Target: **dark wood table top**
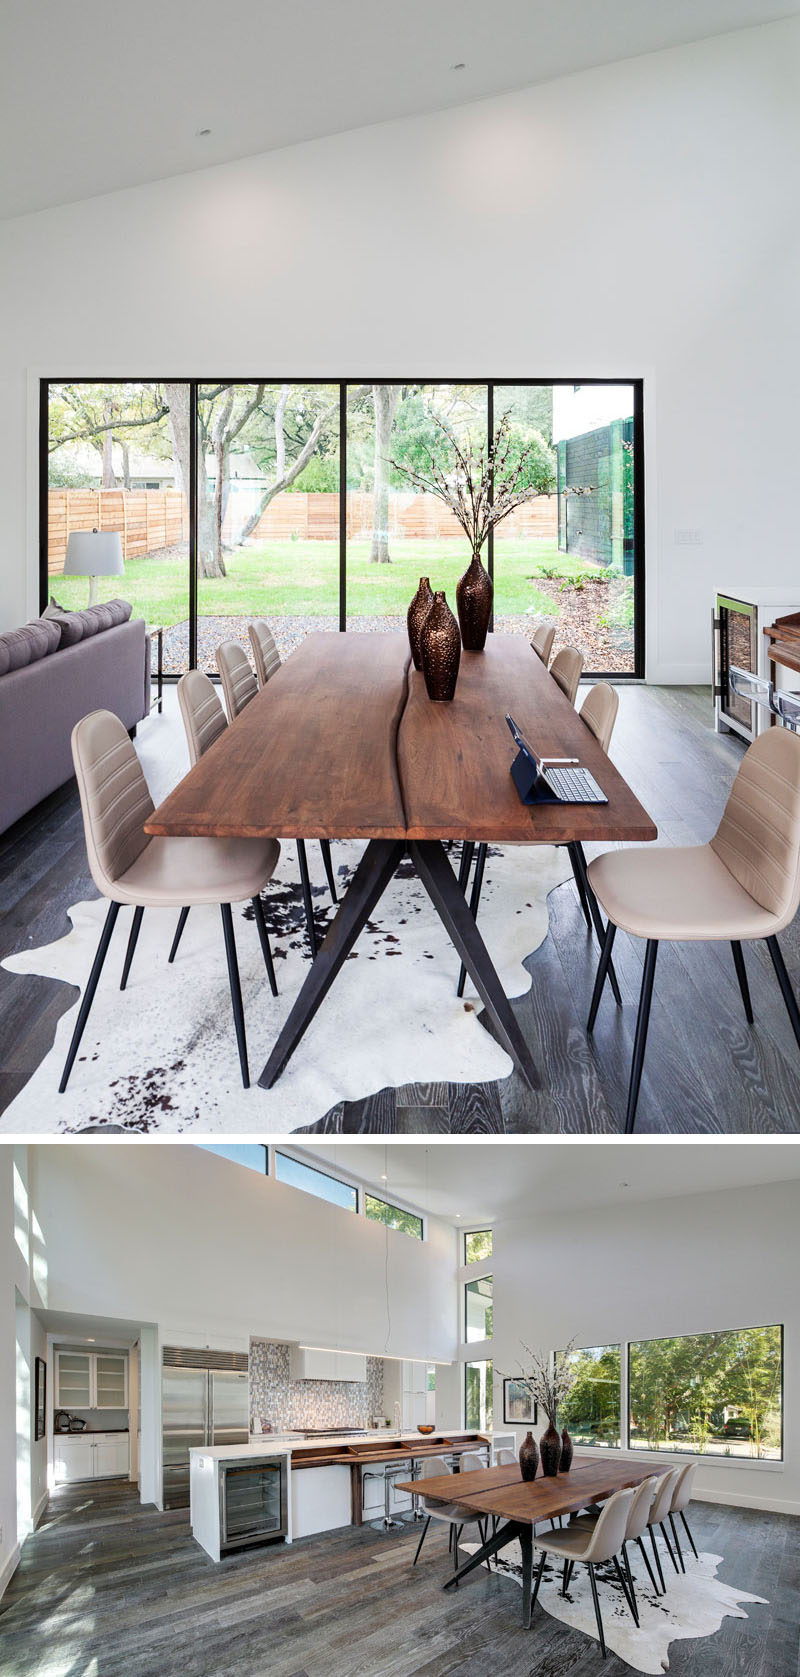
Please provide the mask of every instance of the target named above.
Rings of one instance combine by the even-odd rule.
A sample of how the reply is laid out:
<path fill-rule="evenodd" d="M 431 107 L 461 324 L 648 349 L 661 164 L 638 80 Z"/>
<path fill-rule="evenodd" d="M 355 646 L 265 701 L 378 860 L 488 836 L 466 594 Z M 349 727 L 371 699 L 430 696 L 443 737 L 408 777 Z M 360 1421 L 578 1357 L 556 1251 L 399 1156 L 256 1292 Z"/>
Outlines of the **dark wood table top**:
<path fill-rule="evenodd" d="M 145 825 L 146 832 L 159 835 L 278 837 L 283 838 L 397 838 L 405 835 L 405 816 L 398 778 L 395 743 L 398 724 L 405 700 L 410 653 L 406 634 L 341 634 L 331 632 L 310 635 L 178 785 Z"/>
<path fill-rule="evenodd" d="M 516 1480 L 499 1485 L 488 1477 L 494 1469 L 399 1483 L 396 1488 L 422 1495 L 431 1500 L 462 1506 L 474 1512 L 490 1514 L 519 1523 L 530 1524 L 576 1511 L 592 1502 L 604 1500 L 618 1490 L 634 1487 L 653 1475 L 660 1476 L 671 1470 L 671 1464 L 623 1462 L 616 1458 L 605 1463 L 598 1463 L 590 1458 L 576 1456 L 569 1473 L 524 1482 L 518 1473 Z"/>
<path fill-rule="evenodd" d="M 522 636 L 489 635 L 484 654 L 463 654 L 455 699 L 450 703 L 430 703 L 421 674 L 411 669 L 407 638 L 404 633 L 316 634 L 309 636 L 145 824 L 147 833 L 161 835 L 440 840 L 446 838 L 529 842 L 653 840 L 658 834 L 648 815 Z M 576 756 L 590 770 L 610 799 L 607 805 L 524 806 L 508 773 L 516 750 L 504 719 L 510 710 L 535 749 L 547 756 Z"/>
<path fill-rule="evenodd" d="M 653 840 L 658 834 L 653 822 L 523 636 L 491 634 L 482 654 L 463 653 L 455 698 L 447 704 L 429 702 L 421 673 L 411 669 L 408 700 L 399 729 L 397 754 L 410 838 L 549 843 L 573 840 Z M 504 719 L 510 711 L 534 751 L 546 757 L 576 757 L 590 770 L 610 801 L 605 805 L 523 805 L 509 773 L 517 749 Z"/>

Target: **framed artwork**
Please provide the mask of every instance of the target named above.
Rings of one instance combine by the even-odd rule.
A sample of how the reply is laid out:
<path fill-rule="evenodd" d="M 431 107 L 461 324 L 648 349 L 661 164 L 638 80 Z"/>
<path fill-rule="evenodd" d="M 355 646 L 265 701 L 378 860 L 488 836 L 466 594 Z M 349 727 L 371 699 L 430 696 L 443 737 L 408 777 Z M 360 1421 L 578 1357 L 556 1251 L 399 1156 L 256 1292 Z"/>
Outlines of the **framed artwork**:
<path fill-rule="evenodd" d="M 526 1424 L 531 1426 L 537 1424 L 538 1414 L 536 1402 L 530 1396 L 525 1386 L 520 1380 L 512 1378 L 503 1378 L 503 1414 L 504 1424 Z"/>
<path fill-rule="evenodd" d="M 35 1420 L 34 1437 L 36 1441 L 45 1437 L 46 1431 L 46 1362 L 38 1356 L 35 1360 Z"/>

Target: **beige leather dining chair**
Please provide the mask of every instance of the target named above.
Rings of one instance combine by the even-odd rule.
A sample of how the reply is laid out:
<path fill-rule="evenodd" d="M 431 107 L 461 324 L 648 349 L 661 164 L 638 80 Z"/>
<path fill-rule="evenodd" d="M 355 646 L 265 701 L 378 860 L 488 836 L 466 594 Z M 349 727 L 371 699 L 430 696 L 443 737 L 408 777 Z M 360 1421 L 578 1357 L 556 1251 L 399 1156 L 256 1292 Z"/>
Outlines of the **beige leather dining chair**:
<path fill-rule="evenodd" d="M 542 624 L 536 631 L 531 642 L 531 646 L 545 666 L 548 666 L 555 636 L 555 625 Z"/>
<path fill-rule="evenodd" d="M 182 675 L 177 686 L 178 699 L 186 736 L 191 766 L 195 765 L 214 742 L 227 729 L 227 719 L 216 689 L 206 674 L 198 670 L 190 670 Z"/>
<path fill-rule="evenodd" d="M 264 619 L 257 619 L 248 624 L 248 632 L 255 664 L 259 689 L 265 686 L 270 678 L 281 666 L 281 659 L 269 624 Z"/>
<path fill-rule="evenodd" d="M 458 1571 L 458 1543 L 462 1530 L 467 1526 L 478 1526 L 482 1542 L 486 1541 L 484 1522 L 482 1516 L 470 1513 L 457 1505 L 431 1501 L 422 1494 L 420 1500 L 422 1509 L 426 1517 L 412 1565 L 416 1565 L 432 1519 L 449 1525 L 449 1545 L 454 1561 L 454 1570 Z M 452 1472 L 450 1465 L 444 1457 L 427 1457 L 422 1462 L 419 1477 L 419 1483 L 428 1478 L 441 1477 Z"/>
<path fill-rule="evenodd" d="M 610 684 L 602 682 L 597 684 L 589 690 L 579 713 L 582 720 L 590 730 L 604 752 L 608 752 L 619 708 L 619 698 L 617 692 Z"/>
<path fill-rule="evenodd" d="M 654 1591 L 658 1594 L 659 1590 L 643 1540 L 643 1534 L 648 1528 L 653 1504 L 659 1483 L 658 1476 L 650 1476 L 635 1490 L 629 1511 L 621 1553 L 628 1586 L 628 1602 L 638 1629 L 639 1623 L 638 1607 L 634 1581 L 627 1549 L 628 1542 L 636 1542 L 644 1560 Z M 580 1529 L 587 1531 L 594 1529 L 602 1511 L 599 1508 L 570 1522 L 569 1531 Z M 568 1562 L 561 1594 L 568 1588 L 572 1569 L 572 1562 Z"/>
<path fill-rule="evenodd" d="M 669 1519 L 677 1550 L 681 1568 L 685 1573 L 685 1566 L 677 1528 L 675 1522 L 675 1516 L 679 1514 L 696 1560 L 698 1555 L 692 1534 L 688 1524 L 685 1511 L 691 1501 L 694 1481 L 698 1466 L 698 1462 L 690 1462 L 681 1469 L 675 1486 L 669 1514 Z"/>
<path fill-rule="evenodd" d="M 231 996 L 243 1086 L 249 1086 L 245 1028 L 231 904 L 251 900 L 271 989 L 277 991 L 260 893 L 272 876 L 281 850 L 276 839 L 164 837 L 148 837 L 142 828 L 155 808 L 134 747 L 120 719 L 103 709 L 84 717 L 72 731 L 72 752 L 82 811 L 91 876 L 101 895 L 109 900 L 109 908 L 70 1044 L 60 1086 L 63 1094 L 82 1038 L 121 905 L 132 905 L 134 911 L 120 987 L 126 986 L 145 908 L 220 904 Z"/>
<path fill-rule="evenodd" d="M 564 1563 L 562 1593 L 566 1591 L 569 1563 L 580 1562 L 588 1567 L 602 1656 L 606 1658 L 606 1646 L 594 1567 L 608 1561 L 612 1561 L 628 1607 L 632 1611 L 627 1584 L 620 1565 L 619 1557 L 625 1538 L 629 1514 L 634 1495 L 633 1489 L 624 1489 L 615 1493 L 606 1501 L 596 1521 L 589 1528 L 573 1521 L 565 1530 L 549 1531 L 540 1538 L 533 1537 L 533 1546 L 540 1554 L 531 1601 L 532 1614 L 535 1607 L 547 1554 L 557 1555 Z"/>
<path fill-rule="evenodd" d="M 666 1591 L 660 1557 L 656 1541 L 656 1529 L 660 1530 L 676 1572 L 678 1568 L 664 1523 L 668 1517 L 678 1480 L 682 1471 L 679 1466 L 660 1478 L 648 1519 L 648 1530 L 650 1534 L 653 1551 L 662 1591 Z"/>
<path fill-rule="evenodd" d="M 498 1448 L 496 1454 L 496 1465 L 501 1466 L 515 1465 L 518 1459 L 516 1452 L 510 1448 L 504 1446 Z"/>
<path fill-rule="evenodd" d="M 246 654 L 237 642 L 229 641 L 220 644 L 217 649 L 217 665 L 224 692 L 229 721 L 233 722 L 256 696 L 259 687 Z M 307 932 L 313 960 L 317 952 L 317 939 L 310 880 L 304 839 L 296 839 Z M 320 840 L 320 846 L 329 888 L 333 902 L 338 903 L 329 840 Z M 280 667 L 280 661 L 273 641 L 273 647 Z"/>
<path fill-rule="evenodd" d="M 556 655 L 550 667 L 550 674 L 564 693 L 570 703 L 574 704 L 584 664 L 583 656 L 576 648 L 564 647 Z"/>
<path fill-rule="evenodd" d="M 800 737 L 778 726 L 758 737 L 745 753 L 716 834 L 706 845 L 673 848 L 625 849 L 607 853 L 592 861 L 587 872 L 594 894 L 609 918 L 586 1029 L 593 1031 L 617 928 L 647 941 L 626 1113 L 626 1133 L 633 1131 L 643 1066 L 659 941 L 730 941 L 746 1019 L 752 1025 L 753 1019 L 742 942 L 765 939 L 796 1040 L 800 1048 L 800 1014 L 778 942 L 778 933 L 792 921 L 800 904 Z"/>
<path fill-rule="evenodd" d="M 233 641 L 225 641 L 217 647 L 217 666 L 223 689 L 229 722 L 233 722 L 257 694 L 258 685 L 248 658 L 240 645 Z"/>

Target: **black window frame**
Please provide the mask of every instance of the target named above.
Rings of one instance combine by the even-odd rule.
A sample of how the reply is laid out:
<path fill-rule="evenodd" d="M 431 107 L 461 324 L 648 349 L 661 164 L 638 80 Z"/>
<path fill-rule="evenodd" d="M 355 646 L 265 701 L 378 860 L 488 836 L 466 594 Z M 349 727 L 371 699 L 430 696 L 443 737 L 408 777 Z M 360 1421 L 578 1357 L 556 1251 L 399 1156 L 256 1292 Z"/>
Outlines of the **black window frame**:
<path fill-rule="evenodd" d="M 214 380 L 219 383 L 246 384 L 316 384 L 339 388 L 339 632 L 347 632 L 347 390 L 352 386 L 362 387 L 365 383 L 447 385 L 482 384 L 487 391 L 487 434 L 492 435 L 494 423 L 494 392 L 503 388 L 623 384 L 633 387 L 633 501 L 634 517 L 633 548 L 634 617 L 633 671 L 583 671 L 584 679 L 611 679 L 615 682 L 643 680 L 645 673 L 645 618 L 644 379 L 621 375 L 604 378 L 511 377 L 500 379 L 453 377 L 400 378 L 337 378 L 240 375 Z M 189 602 L 189 668 L 197 667 L 198 586 L 197 563 L 197 392 L 209 379 L 178 377 L 169 380 L 163 375 L 129 378 L 94 376 L 40 378 L 39 385 L 39 609 L 43 612 L 49 599 L 48 550 L 48 427 L 50 386 L 60 384 L 179 383 L 188 386 L 190 447 L 188 598 Z M 494 534 L 491 530 L 487 543 L 487 571 L 494 578 Z M 165 674 L 164 681 L 177 681 L 177 675 Z"/>
<path fill-rule="evenodd" d="M 469 1297 L 472 1289 L 473 1296 L 482 1297 L 477 1291 L 481 1284 L 488 1281 L 491 1285 L 491 1292 L 489 1302 L 493 1313 L 494 1303 L 494 1282 L 493 1269 L 484 1274 L 465 1279 L 463 1283 L 464 1307 L 464 1345 L 493 1343 L 493 1333 L 483 1335 L 471 1340 L 469 1336 Z M 493 1327 L 493 1314 L 492 1315 L 492 1329 Z"/>
<path fill-rule="evenodd" d="M 463 1231 L 463 1260 L 464 1266 L 486 1263 L 493 1263 L 493 1227 L 470 1229 Z M 469 1239 L 482 1234 L 487 1234 L 491 1236 L 491 1243 L 492 1249 L 487 1257 L 469 1259 L 467 1255 L 467 1243 Z"/>
<path fill-rule="evenodd" d="M 491 1423 L 487 1423 L 485 1428 L 486 1432 L 495 1427 L 494 1417 L 495 1399 L 494 1379 L 495 1371 L 493 1357 L 471 1357 L 465 1359 L 463 1365 L 463 1408 L 465 1429 L 481 1431 L 481 1423 L 479 1419 L 474 1424 L 468 1420 L 468 1402 L 467 1377 L 469 1368 L 481 1365 L 492 1368 L 492 1418 Z"/>
<path fill-rule="evenodd" d="M 363 1191 L 364 1197 L 363 1206 L 365 1219 L 389 1230 L 423 1242 L 425 1238 L 425 1219 L 421 1214 L 392 1200 L 388 1200 L 381 1195 L 376 1193 L 366 1186 Z M 383 1219 L 371 1216 L 367 1208 L 367 1200 L 371 1200 L 376 1204 L 384 1206 L 387 1210 L 397 1212 L 404 1216 L 412 1219 L 419 1224 L 419 1234 L 412 1234 L 408 1229 L 394 1228 Z"/>
<path fill-rule="evenodd" d="M 274 1180 L 282 1185 L 309 1194 L 338 1209 L 343 1209 L 358 1216 L 361 1210 L 360 1201 L 360 1190 L 357 1184 L 342 1178 L 334 1172 L 319 1167 L 303 1158 L 296 1158 L 284 1148 L 273 1146 L 271 1150 L 271 1174 Z M 346 1188 L 356 1196 L 354 1206 L 340 1205 L 337 1201 L 320 1194 L 314 1194 L 313 1190 L 301 1187 L 298 1183 L 286 1182 L 278 1174 L 277 1163 L 278 1157 L 284 1157 L 291 1163 L 316 1175 L 336 1183 L 341 1187 Z"/>
<path fill-rule="evenodd" d="M 624 1428 L 625 1448 L 628 1452 L 654 1453 L 647 1444 L 631 1444 L 631 1352 L 634 1345 L 650 1344 L 669 1339 L 694 1339 L 713 1334 L 754 1332 L 777 1329 L 780 1336 L 780 1453 L 779 1458 L 711 1455 L 696 1448 L 683 1448 L 673 1445 L 668 1449 L 659 1449 L 659 1455 L 682 1455 L 738 1465 L 743 1462 L 766 1463 L 772 1462 L 774 1466 L 785 1466 L 785 1323 L 771 1322 L 726 1328 L 705 1329 L 673 1334 L 663 1334 L 652 1336 L 646 1340 L 626 1341 L 625 1378 L 626 1411 Z"/>

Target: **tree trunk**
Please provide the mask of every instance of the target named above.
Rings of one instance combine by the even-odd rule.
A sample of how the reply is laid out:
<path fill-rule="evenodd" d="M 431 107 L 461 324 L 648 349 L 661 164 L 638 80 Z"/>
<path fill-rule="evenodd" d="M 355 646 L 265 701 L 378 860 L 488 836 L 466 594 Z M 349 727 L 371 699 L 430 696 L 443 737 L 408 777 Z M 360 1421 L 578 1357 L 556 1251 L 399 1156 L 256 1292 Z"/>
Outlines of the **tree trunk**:
<path fill-rule="evenodd" d="M 206 440 L 200 430 L 198 437 L 197 517 L 198 523 L 198 575 L 202 578 L 222 577 L 225 573 L 216 539 L 214 502 L 209 490 L 206 463 Z M 190 496 L 191 475 L 189 393 L 184 383 L 165 383 L 164 388 L 164 399 L 168 406 L 173 453 L 177 469 L 177 483 L 188 503 Z"/>
<path fill-rule="evenodd" d="M 123 476 L 123 486 L 126 491 L 130 491 L 131 487 L 130 474 L 130 465 L 129 444 L 125 440 L 120 440 L 120 444 L 122 456 Z"/>
<path fill-rule="evenodd" d="M 389 544 L 389 453 L 392 429 L 401 391 L 398 385 L 372 385 L 375 421 L 374 471 L 373 476 L 373 524 L 370 563 L 390 563 Z"/>
<path fill-rule="evenodd" d="M 224 435 L 215 435 L 214 444 L 214 455 L 216 472 L 214 492 L 213 543 L 213 558 L 214 570 L 203 570 L 203 576 L 219 576 L 223 577 L 227 574 L 222 554 L 222 532 L 226 500 L 227 450 Z"/>
<path fill-rule="evenodd" d="M 102 435 L 102 487 L 106 489 L 115 488 L 115 478 L 113 465 L 112 436 L 110 425 L 112 418 L 110 403 L 105 401 L 103 407 L 103 418 L 106 428 Z"/>

